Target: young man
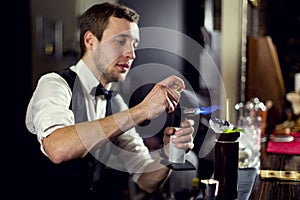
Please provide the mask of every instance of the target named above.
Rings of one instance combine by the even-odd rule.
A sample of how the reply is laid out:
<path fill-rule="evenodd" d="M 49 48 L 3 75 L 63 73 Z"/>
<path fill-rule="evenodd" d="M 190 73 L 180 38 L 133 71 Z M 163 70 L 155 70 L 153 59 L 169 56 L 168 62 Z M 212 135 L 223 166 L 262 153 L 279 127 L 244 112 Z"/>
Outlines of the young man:
<path fill-rule="evenodd" d="M 110 154 L 114 154 L 123 167 L 132 175 L 139 187 L 148 192 L 153 192 L 163 184 L 170 173 L 170 169 L 160 164 L 161 158 L 152 158 L 142 139 L 136 131 L 134 127 L 146 120 L 151 120 L 166 112 L 173 112 L 179 103 L 180 93 L 175 88 L 185 88 L 183 80 L 175 76 L 168 77 L 155 85 L 141 103 L 129 109 L 119 94 L 110 94 L 108 90 L 113 89 L 114 83 L 124 80 L 135 57 L 135 49 L 139 42 L 138 20 L 140 16 L 130 8 L 114 4 L 105 3 L 92 6 L 82 16 L 80 22 L 80 38 L 81 58 L 77 64 L 57 73 L 53 72 L 41 76 L 28 106 L 26 118 L 26 125 L 29 131 L 36 135 L 41 145 L 42 152 L 54 163 L 51 167 L 55 183 L 49 189 L 49 193 L 54 192 L 64 194 L 68 197 L 82 195 L 99 197 L 107 192 L 106 188 L 104 164 L 116 169 L 117 166 L 109 162 Z M 169 135 L 174 134 L 178 136 L 173 142 L 177 148 L 193 149 L 193 131 L 192 122 L 186 120 L 181 123 L 181 129 L 177 131 L 170 127 L 164 130 L 164 153 L 168 154 Z M 96 94 L 99 89 L 102 93 L 100 95 Z M 100 90 L 98 85 L 103 86 Z M 110 116 L 105 112 L 110 112 Z"/>

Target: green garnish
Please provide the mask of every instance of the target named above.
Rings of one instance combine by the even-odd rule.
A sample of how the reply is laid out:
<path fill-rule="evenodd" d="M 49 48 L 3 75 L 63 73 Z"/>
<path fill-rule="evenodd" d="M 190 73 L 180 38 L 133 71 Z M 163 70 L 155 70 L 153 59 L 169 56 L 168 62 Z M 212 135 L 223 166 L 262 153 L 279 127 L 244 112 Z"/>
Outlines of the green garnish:
<path fill-rule="evenodd" d="M 238 128 L 234 128 L 232 129 L 227 129 L 223 130 L 223 133 L 227 133 L 238 132 L 244 132 L 244 129 Z"/>

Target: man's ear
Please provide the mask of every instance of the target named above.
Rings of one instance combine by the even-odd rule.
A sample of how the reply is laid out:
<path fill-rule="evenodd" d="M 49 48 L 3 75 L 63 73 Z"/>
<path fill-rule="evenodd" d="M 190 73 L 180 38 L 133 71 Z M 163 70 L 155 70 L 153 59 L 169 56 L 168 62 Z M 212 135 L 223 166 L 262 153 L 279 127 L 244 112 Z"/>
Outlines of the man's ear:
<path fill-rule="evenodd" d="M 88 31 L 87 31 L 84 36 L 84 42 L 87 49 L 92 50 L 93 46 L 93 41 L 95 38 L 93 37 L 95 37 L 92 32 Z"/>

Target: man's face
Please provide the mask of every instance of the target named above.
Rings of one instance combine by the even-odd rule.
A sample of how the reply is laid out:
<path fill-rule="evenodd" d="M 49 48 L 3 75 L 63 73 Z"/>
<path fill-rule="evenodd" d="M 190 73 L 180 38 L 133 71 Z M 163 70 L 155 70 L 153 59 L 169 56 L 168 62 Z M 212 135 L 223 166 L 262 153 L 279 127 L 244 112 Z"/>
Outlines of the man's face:
<path fill-rule="evenodd" d="M 130 22 L 125 19 L 115 18 L 117 17 L 112 17 L 109 19 L 109 23 L 103 34 L 102 39 L 98 45 L 94 50 L 94 62 L 98 71 L 102 73 L 101 79 L 105 81 L 106 83 L 111 82 L 124 81 L 131 67 L 132 63 L 135 58 L 135 48 L 137 47 L 139 40 L 139 35 L 138 26 L 136 23 Z"/>

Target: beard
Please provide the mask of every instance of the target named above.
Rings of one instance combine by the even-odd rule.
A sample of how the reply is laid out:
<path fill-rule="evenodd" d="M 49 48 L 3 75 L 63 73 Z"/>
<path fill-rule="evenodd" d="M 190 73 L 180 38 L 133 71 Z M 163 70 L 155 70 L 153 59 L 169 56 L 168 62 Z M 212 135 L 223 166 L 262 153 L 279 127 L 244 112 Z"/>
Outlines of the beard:
<path fill-rule="evenodd" d="M 98 46 L 97 50 L 94 53 L 93 62 L 97 71 L 100 75 L 100 78 L 104 80 L 108 83 L 111 82 L 115 82 L 124 81 L 126 77 L 127 73 L 125 74 L 126 73 L 123 74 L 119 72 L 115 65 L 117 61 L 118 57 L 116 54 L 115 57 L 108 56 L 106 52 L 101 47 L 103 46 Z"/>
<path fill-rule="evenodd" d="M 114 68 L 114 65 L 109 65 L 111 66 L 106 66 L 104 69 L 103 66 L 97 66 L 98 71 L 101 72 L 101 79 L 105 80 L 107 83 L 112 82 L 121 82 L 125 80 L 127 73 L 126 74 L 122 74 L 118 72 L 116 68 Z"/>
<path fill-rule="evenodd" d="M 120 78 L 113 73 L 104 71 L 101 78 L 102 78 L 108 82 L 116 82 L 121 81 Z"/>

